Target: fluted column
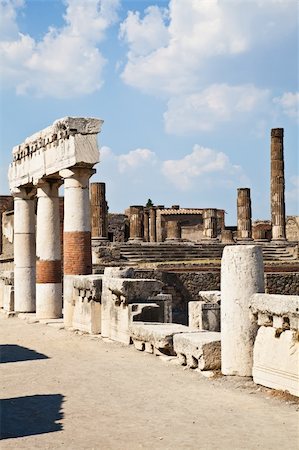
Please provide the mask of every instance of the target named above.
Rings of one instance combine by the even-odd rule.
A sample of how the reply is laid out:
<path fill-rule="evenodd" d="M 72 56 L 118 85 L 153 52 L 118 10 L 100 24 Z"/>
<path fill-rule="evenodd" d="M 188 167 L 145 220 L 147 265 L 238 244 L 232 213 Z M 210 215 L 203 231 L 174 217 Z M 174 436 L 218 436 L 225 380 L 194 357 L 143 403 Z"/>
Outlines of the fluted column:
<path fill-rule="evenodd" d="M 212 208 L 204 210 L 203 216 L 204 222 L 204 228 L 203 232 L 204 236 L 204 239 L 211 240 L 213 240 L 217 238 L 217 210 Z"/>
<path fill-rule="evenodd" d="M 283 128 L 271 129 L 271 208 L 272 230 L 272 240 L 286 240 L 285 204 L 285 188 L 284 165 L 284 153 L 283 140 L 284 132 Z"/>
<path fill-rule="evenodd" d="M 35 200 L 34 202 L 35 189 L 29 187 L 27 188 L 20 188 L 13 192 L 14 198 L 14 310 L 18 312 L 35 312 L 36 308 L 36 297 L 35 284 L 36 266 L 35 261 L 36 257 L 35 248 Z"/>
<path fill-rule="evenodd" d="M 179 241 L 181 238 L 181 229 L 178 220 L 168 220 L 166 224 L 167 230 L 167 236 L 166 241 Z"/>
<path fill-rule="evenodd" d="M 252 240 L 252 218 L 251 205 L 250 188 L 239 188 L 237 191 L 237 239 L 241 241 L 247 241 Z"/>
<path fill-rule="evenodd" d="M 137 206 L 130 206 L 130 236 L 129 241 L 143 241 L 143 211 L 144 207 L 139 205 Z"/>
<path fill-rule="evenodd" d="M 150 242 L 156 242 L 157 240 L 156 223 L 156 209 L 155 207 L 151 207 L 150 210 Z"/>
<path fill-rule="evenodd" d="M 36 316 L 40 319 L 49 319 L 60 318 L 62 315 L 62 289 L 61 256 L 60 224 L 59 205 L 59 199 L 58 190 L 61 183 L 60 180 L 41 180 L 37 186 L 37 216 L 36 239 L 36 254 L 37 258 L 36 267 Z"/>
<path fill-rule="evenodd" d="M 72 300 L 72 277 L 75 275 L 86 275 L 92 273 L 91 246 L 90 202 L 89 195 L 89 179 L 95 172 L 93 168 L 77 167 L 70 169 L 65 169 L 59 172 L 64 179 L 64 256 L 64 282 L 63 286 L 64 292 L 64 320 L 65 326 L 72 326 L 73 307 Z"/>
<path fill-rule="evenodd" d="M 147 209 L 144 209 L 144 215 L 143 219 L 144 225 L 144 240 L 145 242 L 149 242 L 150 238 L 149 233 L 149 209 L 145 208 Z"/>
<path fill-rule="evenodd" d="M 103 240 L 108 240 L 108 208 L 106 198 L 106 194 L 105 183 L 95 183 L 90 183 L 90 192 L 91 214 L 91 236 L 96 239 Z"/>

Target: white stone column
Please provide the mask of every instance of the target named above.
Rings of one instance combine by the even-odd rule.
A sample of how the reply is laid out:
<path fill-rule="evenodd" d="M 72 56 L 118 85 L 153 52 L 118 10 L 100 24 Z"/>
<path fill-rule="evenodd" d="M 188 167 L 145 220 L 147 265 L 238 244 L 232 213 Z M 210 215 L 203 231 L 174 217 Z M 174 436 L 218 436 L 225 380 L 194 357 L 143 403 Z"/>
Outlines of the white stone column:
<path fill-rule="evenodd" d="M 14 309 L 18 312 L 35 312 L 36 306 L 35 277 L 36 270 L 35 269 L 35 204 L 34 199 L 35 191 L 32 187 L 24 188 L 14 189 L 13 196 L 14 194 L 14 280 L 15 302 Z"/>
<path fill-rule="evenodd" d="M 67 327 L 72 326 L 73 310 L 73 305 L 72 301 L 73 289 L 72 284 L 74 275 L 86 275 L 92 273 L 91 246 L 91 231 L 90 210 L 89 187 L 89 178 L 95 173 L 95 169 L 88 167 L 75 167 L 60 171 L 60 176 L 64 178 L 64 270 L 63 293 L 64 301 L 63 305 L 64 311 L 64 322 Z"/>
<path fill-rule="evenodd" d="M 226 246 L 223 253 L 221 267 L 221 358 L 222 362 L 221 367 L 223 375 L 252 376 L 253 354 L 253 345 L 257 330 L 257 326 L 251 315 L 249 308 L 250 297 L 255 293 L 260 293 L 264 292 L 264 271 L 262 249 L 260 246 L 247 245 L 245 246 Z"/>
<path fill-rule="evenodd" d="M 60 318 L 62 315 L 62 290 L 61 267 L 61 244 L 60 231 L 59 198 L 58 192 L 60 180 L 42 180 L 37 186 L 37 195 L 38 199 L 37 206 L 36 252 L 37 257 L 36 270 L 36 316 L 40 319 L 49 319 Z"/>

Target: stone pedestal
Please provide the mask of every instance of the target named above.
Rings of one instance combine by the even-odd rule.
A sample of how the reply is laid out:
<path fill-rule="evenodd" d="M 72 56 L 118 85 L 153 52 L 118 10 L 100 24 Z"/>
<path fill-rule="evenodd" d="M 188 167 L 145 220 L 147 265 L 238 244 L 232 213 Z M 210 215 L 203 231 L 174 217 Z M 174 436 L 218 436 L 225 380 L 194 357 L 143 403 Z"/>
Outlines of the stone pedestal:
<path fill-rule="evenodd" d="M 144 215 L 143 219 L 144 225 L 144 240 L 145 242 L 149 242 L 150 241 L 149 224 L 149 211 L 148 209 L 144 209 Z"/>
<path fill-rule="evenodd" d="M 36 254 L 37 258 L 36 267 L 36 316 L 40 319 L 53 319 L 62 317 L 62 289 L 60 233 L 59 199 L 58 192 L 60 181 L 56 180 L 44 181 L 39 182 L 37 189 L 37 195 L 38 199 L 37 206 Z"/>
<path fill-rule="evenodd" d="M 142 242 L 144 237 L 143 232 L 143 212 L 144 208 L 145 207 L 137 205 L 139 206 L 130 206 L 130 236 L 129 241 L 137 241 Z"/>
<path fill-rule="evenodd" d="M 222 258 L 221 269 L 221 355 L 222 363 L 221 368 L 224 375 L 252 376 L 253 354 L 253 347 L 257 329 L 257 325 L 249 309 L 251 296 L 255 293 L 264 292 L 264 272 L 262 250 L 260 246 L 247 245 L 249 246 L 229 246 L 225 247 Z"/>
<path fill-rule="evenodd" d="M 35 277 L 36 272 L 35 257 L 35 204 L 34 199 L 35 191 L 32 187 L 16 189 L 14 195 L 14 269 L 15 311 L 20 312 L 35 312 L 36 306 Z"/>
<path fill-rule="evenodd" d="M 234 244 L 235 243 L 233 238 L 233 234 L 231 230 L 222 230 L 221 233 L 221 243 L 232 244 Z"/>
<path fill-rule="evenodd" d="M 179 223 L 178 220 L 168 220 L 166 224 L 167 230 L 167 236 L 166 241 L 180 241 L 181 237 L 181 228 Z"/>
<path fill-rule="evenodd" d="M 236 191 L 238 192 L 237 197 L 237 237 L 238 241 L 252 241 L 252 218 L 251 205 L 250 188 L 240 188 Z"/>
<path fill-rule="evenodd" d="M 157 240 L 156 223 L 156 209 L 155 207 L 151 207 L 150 210 L 150 242 L 156 242 Z"/>
<path fill-rule="evenodd" d="M 204 228 L 203 232 L 204 238 L 204 240 L 216 240 L 217 238 L 217 210 L 215 209 L 206 209 L 203 214 Z"/>
<path fill-rule="evenodd" d="M 92 273 L 91 248 L 90 202 L 89 197 L 89 179 L 95 172 L 93 168 L 79 167 L 61 170 L 60 174 L 64 179 L 64 190 L 65 194 L 64 199 L 64 320 L 65 326 L 71 326 L 72 322 L 73 307 L 72 300 L 72 277 L 75 275 L 87 275 Z"/>
<path fill-rule="evenodd" d="M 106 194 L 105 183 L 90 183 L 90 193 L 91 215 L 91 235 L 93 239 L 104 241 L 108 241 L 108 208 L 106 198 Z"/>
<path fill-rule="evenodd" d="M 283 128 L 271 129 L 271 209 L 272 231 L 272 240 L 277 241 L 285 241 L 286 239 L 285 205 L 285 188 L 284 165 L 283 133 Z"/>

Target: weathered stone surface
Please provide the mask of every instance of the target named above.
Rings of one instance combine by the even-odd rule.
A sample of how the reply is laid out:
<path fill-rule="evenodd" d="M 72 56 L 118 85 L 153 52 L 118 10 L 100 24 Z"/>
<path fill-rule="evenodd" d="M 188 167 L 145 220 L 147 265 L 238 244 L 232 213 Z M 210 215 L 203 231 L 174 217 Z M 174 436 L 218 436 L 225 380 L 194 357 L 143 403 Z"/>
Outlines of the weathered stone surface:
<path fill-rule="evenodd" d="M 283 140 L 284 132 L 283 128 L 271 129 L 271 208 L 272 230 L 272 240 L 286 240 L 285 208 L 285 187 L 284 164 L 284 149 Z"/>
<path fill-rule="evenodd" d="M 201 301 L 205 303 L 211 303 L 220 304 L 221 300 L 221 291 L 215 290 L 211 290 L 213 291 L 199 291 L 198 295 L 199 297 L 199 301 Z"/>
<path fill-rule="evenodd" d="M 104 271 L 104 276 L 108 278 L 132 278 L 134 274 L 134 272 L 133 268 L 112 267 L 111 267 L 106 267 Z"/>
<path fill-rule="evenodd" d="M 164 316 L 164 312 L 160 305 L 156 303 L 135 303 L 128 305 L 129 311 L 129 319 L 130 323 L 135 322 L 158 322 L 163 323 Z"/>
<path fill-rule="evenodd" d="M 252 372 L 254 382 L 271 388 L 287 391 L 294 395 L 299 396 L 299 380 L 298 371 L 299 351 L 298 332 L 287 330 L 281 333 L 278 338 L 275 328 L 261 326 L 258 331 L 254 346 L 253 361 L 253 368 Z"/>
<path fill-rule="evenodd" d="M 206 330 L 210 331 L 219 332 L 220 330 L 220 308 L 219 304 L 207 303 L 199 301 L 197 302 L 189 302 L 188 309 L 189 327 L 194 330 Z"/>
<path fill-rule="evenodd" d="M 182 333 L 190 331 L 189 328 L 183 325 L 170 323 L 158 324 L 160 323 L 135 323 L 130 325 L 129 330 L 130 335 L 134 342 L 137 341 L 143 342 L 153 350 L 155 349 L 167 354 L 174 354 L 173 347 L 173 336 L 178 333 Z M 153 351 L 148 350 L 149 352 Z"/>
<path fill-rule="evenodd" d="M 221 342 L 220 333 L 205 331 L 200 332 L 175 334 L 173 337 L 173 344 L 175 353 L 177 354 L 181 362 L 191 368 L 198 368 L 201 370 L 216 370 L 221 368 Z"/>
<path fill-rule="evenodd" d="M 299 317 L 299 295 L 286 295 L 264 294 L 260 294 L 256 293 L 258 294 L 253 294 L 250 300 L 250 305 L 251 311 L 255 314 L 259 312 L 269 315 L 285 316 L 289 316 L 293 315 Z"/>
<path fill-rule="evenodd" d="M 222 374 L 227 375 L 252 376 L 252 361 L 253 345 L 257 330 L 257 325 L 249 310 L 251 296 L 255 293 L 259 293 L 264 292 L 264 271 L 262 251 L 261 247 L 249 245 L 242 245 L 238 246 L 226 246 L 223 253 L 221 268 L 221 316 Z"/>
<path fill-rule="evenodd" d="M 238 240 L 252 240 L 252 218 L 251 205 L 250 188 L 240 188 L 236 191 L 238 192 L 237 201 L 237 236 Z"/>

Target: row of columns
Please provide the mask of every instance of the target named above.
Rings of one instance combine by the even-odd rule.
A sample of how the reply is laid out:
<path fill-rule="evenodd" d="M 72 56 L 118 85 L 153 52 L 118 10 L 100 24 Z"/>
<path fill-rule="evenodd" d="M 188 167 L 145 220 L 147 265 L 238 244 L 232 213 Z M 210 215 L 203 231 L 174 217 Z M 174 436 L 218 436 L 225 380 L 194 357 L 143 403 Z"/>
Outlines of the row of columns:
<path fill-rule="evenodd" d="M 15 310 L 19 312 L 36 312 L 36 316 L 41 319 L 58 318 L 62 316 L 62 284 L 61 261 L 59 203 L 58 189 L 64 181 L 64 234 L 63 238 L 64 246 L 64 259 L 63 263 L 64 271 L 64 308 L 67 309 L 71 299 L 71 285 L 70 280 L 72 276 L 92 273 L 89 186 L 89 178 L 96 171 L 91 168 L 74 167 L 70 169 L 65 169 L 59 172 L 59 177 L 51 179 L 42 179 L 36 186 L 22 187 L 14 194 L 15 210 L 14 214 L 15 232 L 14 246 L 15 264 Z M 37 199 L 37 214 L 35 226 L 35 195 Z"/>

